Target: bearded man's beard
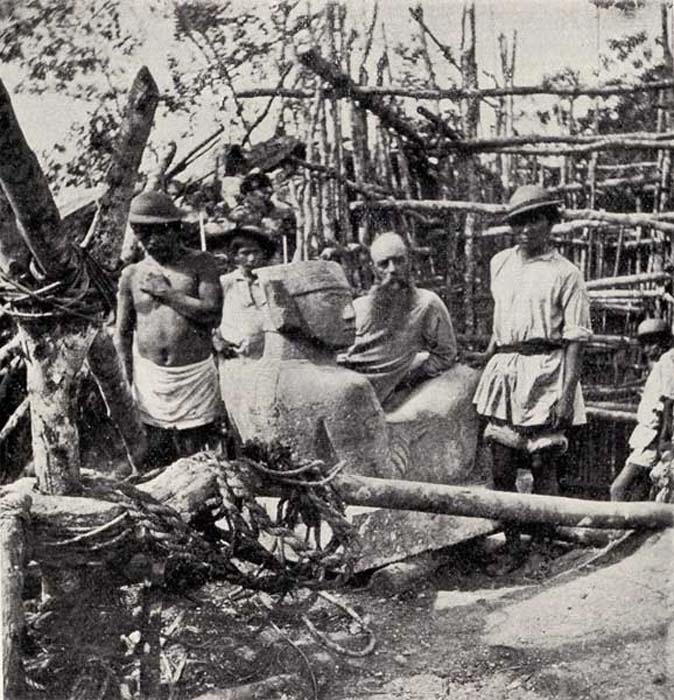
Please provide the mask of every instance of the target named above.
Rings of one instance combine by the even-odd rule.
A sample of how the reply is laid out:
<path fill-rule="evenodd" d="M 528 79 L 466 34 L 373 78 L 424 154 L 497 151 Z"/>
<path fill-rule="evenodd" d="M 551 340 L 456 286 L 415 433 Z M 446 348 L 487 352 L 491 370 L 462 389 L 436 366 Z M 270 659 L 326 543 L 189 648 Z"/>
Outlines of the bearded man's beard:
<path fill-rule="evenodd" d="M 410 280 L 397 278 L 393 280 L 387 280 L 373 286 L 369 292 L 371 299 L 370 311 L 371 321 L 375 327 L 388 327 L 395 330 L 404 326 L 408 319 L 413 305 L 415 290 L 414 283 Z"/>

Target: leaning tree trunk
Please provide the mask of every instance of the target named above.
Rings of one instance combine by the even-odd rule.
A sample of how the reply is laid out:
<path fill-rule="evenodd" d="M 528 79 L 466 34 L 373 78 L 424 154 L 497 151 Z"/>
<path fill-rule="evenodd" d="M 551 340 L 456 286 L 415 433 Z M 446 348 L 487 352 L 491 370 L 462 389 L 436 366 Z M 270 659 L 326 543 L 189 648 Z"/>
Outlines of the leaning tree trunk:
<path fill-rule="evenodd" d="M 147 67 L 143 66 L 138 72 L 131 87 L 127 105 L 116 141 L 114 150 L 105 177 L 105 191 L 100 200 L 97 216 L 91 232 L 87 237 L 89 250 L 102 265 L 110 270 L 118 270 L 130 203 L 133 196 L 143 153 L 149 136 L 159 98 L 158 88 Z"/>
<path fill-rule="evenodd" d="M 80 369 L 100 324 L 98 318 L 102 285 L 92 266 L 76 252 L 72 242 L 72 233 L 62 226 L 59 214 L 35 155 L 28 146 L 14 114 L 8 94 L 0 83 L 0 181 L 36 264 L 38 279 L 30 286 L 45 297 L 55 291 L 49 280 L 77 280 L 81 287 L 76 295 L 67 296 L 68 303 L 73 303 L 73 296 L 91 298 L 93 303 L 77 308 L 71 305 L 64 315 L 63 301 L 53 297 L 51 306 L 23 309 L 18 319 L 27 360 L 27 380 L 31 405 L 34 462 L 40 488 L 51 494 L 64 494 L 76 489 L 80 469 L 79 442 L 75 420 L 74 394 Z M 101 200 L 97 217 L 87 238 L 104 266 L 112 269 L 116 266 L 122 239 L 122 233 L 138 168 L 157 102 L 157 87 L 145 67 L 140 72 L 134 84 L 118 144 L 107 174 L 108 190 Z M 104 396 L 108 405 L 114 402 L 117 392 Z M 120 414 L 129 401 L 129 396 L 122 396 Z M 72 291 L 62 284 L 59 293 L 67 295 Z"/>
<path fill-rule="evenodd" d="M 118 270 L 127 224 L 128 213 L 146 143 L 150 133 L 159 97 L 157 85 L 146 67 L 142 67 L 134 80 L 112 158 L 105 177 L 106 190 L 99 203 L 98 214 L 87 236 L 88 245 L 92 254 L 105 269 Z M 103 396 L 111 418 L 119 430 L 132 463 L 136 465 L 144 454 L 145 442 L 144 429 L 123 372 L 119 358 L 109 335 L 104 328 L 94 338 L 88 358 L 88 363 Z M 162 177 L 175 154 L 175 145 L 167 151 L 161 165 Z"/>
<path fill-rule="evenodd" d="M 0 182 L 17 220 L 20 222 L 25 241 L 32 254 L 36 264 L 46 276 L 52 279 L 58 279 L 74 268 L 75 262 L 70 242 L 59 234 L 61 223 L 60 215 L 51 194 L 45 177 L 35 155 L 29 147 L 14 113 L 9 95 L 0 80 Z M 6 242 L 6 230 L 0 232 Z"/>

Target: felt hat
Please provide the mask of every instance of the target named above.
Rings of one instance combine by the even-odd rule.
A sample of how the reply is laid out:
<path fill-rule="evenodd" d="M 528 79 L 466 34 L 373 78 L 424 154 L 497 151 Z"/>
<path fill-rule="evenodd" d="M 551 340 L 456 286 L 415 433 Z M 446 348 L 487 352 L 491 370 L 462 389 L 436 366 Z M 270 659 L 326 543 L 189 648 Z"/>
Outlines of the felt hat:
<path fill-rule="evenodd" d="M 642 321 L 638 326 L 636 336 L 640 338 L 658 334 L 671 334 L 671 329 L 669 325 L 665 320 L 657 318 L 649 318 Z"/>
<path fill-rule="evenodd" d="M 180 221 L 184 218 L 186 213 L 177 207 L 169 196 L 162 192 L 143 192 L 136 196 L 131 202 L 128 219 L 130 224 L 160 224 Z"/>
<path fill-rule="evenodd" d="M 517 188 L 510 199 L 508 212 L 504 220 L 509 223 L 515 218 L 523 214 L 542 209 L 556 208 L 562 203 L 561 200 L 553 198 L 544 188 L 538 185 L 524 185 Z"/>
<path fill-rule="evenodd" d="M 257 242 L 269 257 L 273 256 L 276 251 L 276 242 L 268 233 L 258 226 L 250 225 L 239 225 L 222 233 L 218 239 L 229 247 L 236 238 L 248 238 Z"/>

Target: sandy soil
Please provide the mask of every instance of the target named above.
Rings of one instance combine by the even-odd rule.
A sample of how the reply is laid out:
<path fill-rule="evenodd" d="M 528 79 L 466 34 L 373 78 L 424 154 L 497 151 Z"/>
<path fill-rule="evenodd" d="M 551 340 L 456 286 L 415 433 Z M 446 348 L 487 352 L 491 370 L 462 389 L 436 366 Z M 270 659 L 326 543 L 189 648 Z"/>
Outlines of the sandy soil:
<path fill-rule="evenodd" d="M 668 632 L 674 608 L 671 603 L 673 535 L 666 532 L 631 540 L 592 563 L 597 551 L 533 545 L 528 562 L 515 572 L 494 579 L 485 572 L 490 553 L 483 544 L 462 545 L 462 556 L 412 592 L 386 598 L 375 597 L 364 587 L 334 594 L 339 601 L 349 605 L 371 628 L 378 640 L 373 653 L 362 657 L 340 654 L 318 642 L 305 625 L 303 615 L 345 648 L 357 650 L 368 642 L 359 625 L 342 610 L 324 599 L 291 598 L 270 613 L 274 600 L 260 595 L 233 602 L 230 585 L 213 582 L 188 595 L 161 595 L 162 673 L 164 683 L 159 697 L 194 699 L 210 691 L 257 681 L 277 674 L 297 674 L 282 690 L 249 697 L 286 699 L 319 697 L 326 700 L 434 700 L 439 697 L 466 700 L 641 699 L 674 698 L 673 669 L 668 669 Z M 101 601 L 97 613 L 82 606 L 70 612 L 66 623 L 59 612 L 41 619 L 34 636 L 38 643 L 28 658 L 31 677 L 46 688 L 35 697 L 64 698 L 78 672 L 87 665 L 109 669 L 109 688 L 103 698 L 124 697 L 118 690 L 120 677 L 132 675 L 138 652 L 133 643 L 139 625 L 137 608 L 128 598 L 122 601 Z"/>

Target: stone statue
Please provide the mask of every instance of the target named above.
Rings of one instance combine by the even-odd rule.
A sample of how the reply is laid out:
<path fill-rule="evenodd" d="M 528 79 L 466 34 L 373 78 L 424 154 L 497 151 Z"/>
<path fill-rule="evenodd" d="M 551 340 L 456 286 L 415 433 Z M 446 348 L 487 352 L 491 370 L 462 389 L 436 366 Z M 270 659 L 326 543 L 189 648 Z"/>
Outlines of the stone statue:
<path fill-rule="evenodd" d="M 266 299 L 265 349 L 261 360 L 249 363 L 222 377 L 222 392 L 230 418 L 244 441 L 255 438 L 264 440 L 281 439 L 289 441 L 304 456 L 319 458 L 331 464 L 344 460 L 346 470 L 370 476 L 391 477 L 393 473 L 389 467 L 385 415 L 367 379 L 335 364 L 336 352 L 350 346 L 354 337 L 354 314 L 351 291 L 342 269 L 336 262 L 308 261 L 262 268 L 255 271 Z"/>
<path fill-rule="evenodd" d="M 256 271 L 266 300 L 265 352 L 261 360 L 249 363 L 238 372 L 220 379 L 227 410 L 242 439 L 287 439 L 303 456 L 312 456 L 332 464 L 343 459 L 347 471 L 372 476 L 452 483 L 464 483 L 473 480 L 479 422 L 471 401 L 478 373 L 458 363 L 444 373 L 417 386 L 400 405 L 385 414 L 368 378 L 336 364 L 336 354 L 353 344 L 355 329 L 351 290 L 341 267 L 337 263 L 318 260 L 262 268 Z"/>

